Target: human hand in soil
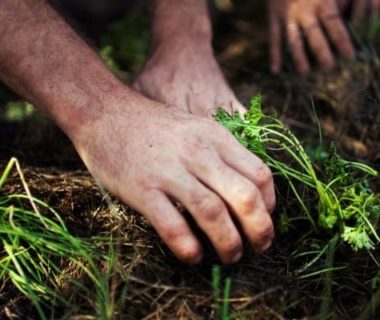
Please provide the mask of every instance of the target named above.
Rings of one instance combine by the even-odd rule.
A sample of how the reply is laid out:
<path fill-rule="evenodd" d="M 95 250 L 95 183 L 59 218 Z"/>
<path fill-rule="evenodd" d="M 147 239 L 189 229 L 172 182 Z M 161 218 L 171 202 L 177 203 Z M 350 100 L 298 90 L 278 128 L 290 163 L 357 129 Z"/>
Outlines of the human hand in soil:
<path fill-rule="evenodd" d="M 271 68 L 273 72 L 279 72 L 282 65 L 281 48 L 283 37 L 285 37 L 292 55 L 295 65 L 299 73 L 304 74 L 310 72 L 310 65 L 305 50 L 305 44 L 303 40 L 304 35 L 308 45 L 318 61 L 321 67 L 328 70 L 334 68 L 336 62 L 328 41 L 329 39 L 341 56 L 348 59 L 354 57 L 354 49 L 348 33 L 342 21 L 338 6 L 336 0 L 268 0 L 269 11 L 271 62 Z"/>
<path fill-rule="evenodd" d="M 230 111 L 237 110 L 243 113 L 245 109 L 238 100 L 227 83 L 214 56 L 211 44 L 212 32 L 205 0 L 184 1 L 172 0 L 153 0 L 152 43 L 151 55 L 134 84 L 134 88 L 146 96 L 163 103 L 173 104 L 193 114 L 201 116 L 211 116 L 217 107 L 223 107 Z"/>
<path fill-rule="evenodd" d="M 365 18 L 374 18 L 380 16 L 380 0 L 370 0 L 366 1 L 362 0 L 338 0 L 339 9 L 344 15 L 351 6 L 351 13 L 349 17 L 354 24 L 357 24 Z"/>
<path fill-rule="evenodd" d="M 270 247 L 273 236 L 273 226 L 269 213 L 275 205 L 275 197 L 272 176 L 269 168 L 247 150 L 224 128 L 215 121 L 190 114 L 180 109 L 149 100 L 119 82 L 106 67 L 100 58 L 75 33 L 44 0 L 31 0 L 25 1 L 1 0 L 0 8 L 0 51 L 0 79 L 50 115 L 71 140 L 90 171 L 109 191 L 144 214 L 177 257 L 185 262 L 196 263 L 202 258 L 201 245 L 185 219 L 173 205 L 172 199 L 180 201 L 189 211 L 201 230 L 207 235 L 224 263 L 236 262 L 242 254 L 242 237 L 247 238 L 258 253 Z M 233 219 L 239 222 L 243 234 L 239 233 Z M 196 1 L 189 1 L 190 6 Z"/>
<path fill-rule="evenodd" d="M 265 251 L 271 244 L 274 233 L 270 214 L 275 204 L 275 197 L 272 176 L 268 167 L 258 158 L 245 149 L 227 130 L 213 120 L 191 115 L 178 108 L 157 103 L 130 92 L 127 97 L 113 104 L 112 111 L 107 112 L 72 139 L 81 157 L 90 171 L 111 193 L 143 214 L 156 230 L 163 240 L 180 260 L 189 263 L 198 263 L 202 257 L 201 245 L 185 218 L 176 208 L 171 200 L 180 201 L 188 210 L 198 226 L 208 237 L 223 263 L 233 263 L 240 259 L 242 252 L 242 236 L 248 240 L 257 252 Z M 239 234 L 235 219 L 241 227 L 243 235 Z"/>

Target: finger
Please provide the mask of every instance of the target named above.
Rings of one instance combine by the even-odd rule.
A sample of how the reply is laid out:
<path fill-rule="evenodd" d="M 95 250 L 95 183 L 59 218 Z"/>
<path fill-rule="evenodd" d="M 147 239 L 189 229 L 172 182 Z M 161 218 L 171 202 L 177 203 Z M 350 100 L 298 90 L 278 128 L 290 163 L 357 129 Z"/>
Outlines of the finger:
<path fill-rule="evenodd" d="M 273 178 L 272 174 L 268 166 L 264 164 L 264 162 L 240 144 L 235 141 L 229 141 L 229 139 L 225 141 L 224 146 L 220 146 L 219 153 L 222 160 L 229 166 L 251 181 L 259 190 L 261 194 L 267 210 L 272 213 L 275 209 L 276 201 Z"/>
<path fill-rule="evenodd" d="M 328 70 L 334 68 L 335 64 L 335 61 L 327 41 L 325 36 L 318 22 L 310 18 L 304 18 L 301 23 L 303 29 L 305 33 L 311 50 L 316 57 L 321 67 Z"/>
<path fill-rule="evenodd" d="M 245 116 L 244 115 L 247 111 L 247 109 L 238 101 L 237 101 L 232 105 L 234 106 L 233 109 L 234 110 L 238 111 L 241 116 Z"/>
<path fill-rule="evenodd" d="M 219 108 L 223 108 L 225 110 L 230 114 L 231 114 L 236 111 L 242 116 L 246 113 L 247 109 L 239 102 L 232 90 L 227 92 L 226 91 L 227 95 L 226 98 L 220 101 L 220 97 L 215 98 L 217 99 L 214 104 L 216 106 Z"/>
<path fill-rule="evenodd" d="M 224 201 L 229 205 L 239 222 L 245 234 L 253 247 L 257 252 L 261 252 L 267 249 L 271 245 L 274 235 L 274 230 L 271 218 L 260 192 L 258 188 L 249 180 L 241 175 L 221 161 L 214 160 L 211 166 L 204 163 L 199 163 L 192 168 L 194 175 L 210 188 L 217 192 Z"/>
<path fill-rule="evenodd" d="M 243 249 L 241 237 L 222 199 L 209 189 L 207 188 L 194 177 L 187 172 L 183 172 L 178 179 L 173 179 L 168 185 L 166 191 L 182 203 L 189 211 L 199 227 L 203 230 L 210 240 L 213 246 L 217 252 L 219 257 L 223 263 L 228 264 L 236 262 L 241 258 Z"/>
<path fill-rule="evenodd" d="M 380 0 L 371 0 L 371 19 L 373 19 L 379 16 L 380 14 Z"/>
<path fill-rule="evenodd" d="M 178 259 L 185 263 L 194 264 L 199 263 L 202 258 L 202 251 L 200 243 L 193 234 L 185 219 L 178 211 L 164 194 L 157 190 L 150 190 L 144 197 L 143 201 L 139 201 L 139 207 L 136 207 L 145 217 L 155 229 L 161 238 L 168 246 Z"/>
<path fill-rule="evenodd" d="M 338 14 L 325 15 L 325 16 L 321 18 L 323 24 L 332 42 L 339 52 L 344 58 L 351 59 L 353 58 L 355 53 L 349 33 L 344 25 L 342 20 Z"/>
<path fill-rule="evenodd" d="M 288 44 L 295 64 L 297 69 L 300 74 L 307 74 L 310 70 L 310 66 L 306 56 L 301 33 L 297 24 L 293 22 L 287 24 L 286 28 Z"/>
<path fill-rule="evenodd" d="M 364 17 L 366 12 L 368 2 L 366 1 L 368 0 L 354 0 L 351 19 L 353 23 L 353 24 L 357 25 Z"/>
<path fill-rule="evenodd" d="M 276 8 L 269 8 L 269 17 L 270 39 L 270 44 L 271 66 L 271 71 L 274 73 L 278 73 L 281 69 L 282 64 L 281 53 L 281 33 L 280 18 L 277 12 Z"/>
<path fill-rule="evenodd" d="M 349 0 L 338 0 L 337 2 L 339 11 L 341 14 L 345 14 L 348 8 L 350 3 L 349 4 Z"/>

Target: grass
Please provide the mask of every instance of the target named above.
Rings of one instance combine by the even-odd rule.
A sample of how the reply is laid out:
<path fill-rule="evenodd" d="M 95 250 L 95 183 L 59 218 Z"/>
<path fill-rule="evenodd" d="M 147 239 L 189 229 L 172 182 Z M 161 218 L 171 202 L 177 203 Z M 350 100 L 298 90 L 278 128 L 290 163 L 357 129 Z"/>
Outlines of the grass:
<path fill-rule="evenodd" d="M 120 250 L 116 248 L 121 239 L 103 237 L 80 238 L 71 234 L 62 218 L 52 207 L 40 200 L 33 197 L 17 159 L 13 157 L 6 166 L 0 178 L 0 192 L 4 189 L 10 177 L 17 173 L 24 191 L 22 194 L 15 194 L 7 195 L 0 193 L 0 236 L 3 242 L 0 248 L 0 282 L 5 283 L 11 281 L 15 289 L 19 291 L 18 296 L 30 301 L 33 305 L 32 312 L 33 316 L 43 320 L 48 319 L 78 317 L 88 319 L 115 319 L 125 303 L 128 291 L 127 285 L 130 276 L 128 270 L 124 270 L 119 260 Z M 229 320 L 229 303 L 231 288 L 231 278 L 222 279 L 220 266 L 214 266 L 212 274 L 212 281 L 211 285 L 214 298 L 214 319 Z M 149 284 L 138 278 L 131 277 L 135 282 Z M 159 288 L 160 284 L 152 284 L 152 288 Z M 62 309 L 64 314 L 62 318 Z"/>
<path fill-rule="evenodd" d="M 212 268 L 212 288 L 214 304 L 214 318 L 220 320 L 230 320 L 230 313 L 229 306 L 232 282 L 231 277 L 226 277 L 223 285 L 222 277 L 221 266 L 215 264 Z"/>
<path fill-rule="evenodd" d="M 52 313 L 56 304 L 69 309 L 79 311 L 80 306 L 73 304 L 72 297 L 70 293 L 64 293 L 64 287 L 75 286 L 76 292 L 72 295 L 81 296 L 94 301 L 94 312 L 100 319 L 111 319 L 114 311 L 114 303 L 110 286 L 110 279 L 116 263 L 116 255 L 112 248 L 112 239 L 105 240 L 100 238 L 89 240 L 80 239 L 70 234 L 63 221 L 56 211 L 43 202 L 34 198 L 31 194 L 17 159 L 12 158 L 0 178 L 0 192 L 14 168 L 17 172 L 24 188 L 25 194 L 4 195 L 0 197 L 0 235 L 2 240 L 0 266 L 0 281 L 4 282 L 9 278 L 15 287 L 32 302 L 40 319 L 50 319 L 48 312 Z M 96 243 L 103 243 L 108 240 L 110 249 L 105 255 L 97 248 Z M 75 270 L 75 274 L 70 274 L 69 269 Z"/>

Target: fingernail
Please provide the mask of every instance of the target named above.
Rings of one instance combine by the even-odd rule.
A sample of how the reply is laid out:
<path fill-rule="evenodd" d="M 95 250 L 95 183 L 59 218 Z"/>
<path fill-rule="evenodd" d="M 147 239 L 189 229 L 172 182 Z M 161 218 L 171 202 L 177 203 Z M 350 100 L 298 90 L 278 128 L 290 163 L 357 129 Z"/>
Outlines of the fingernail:
<path fill-rule="evenodd" d="M 232 263 L 237 263 L 241 258 L 243 253 L 242 251 L 238 251 L 233 257 L 232 259 Z"/>
<path fill-rule="evenodd" d="M 203 254 L 200 254 L 190 262 L 190 264 L 195 265 L 199 264 L 203 259 Z"/>
<path fill-rule="evenodd" d="M 265 245 L 261 247 L 261 253 L 265 252 L 266 251 L 270 248 L 272 244 L 272 240 L 269 240 Z"/>

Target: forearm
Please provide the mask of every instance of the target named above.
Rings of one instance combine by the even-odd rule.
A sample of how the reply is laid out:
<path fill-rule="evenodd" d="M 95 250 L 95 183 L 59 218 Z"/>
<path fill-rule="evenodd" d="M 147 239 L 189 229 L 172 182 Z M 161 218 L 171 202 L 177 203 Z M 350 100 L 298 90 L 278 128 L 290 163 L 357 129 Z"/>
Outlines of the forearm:
<path fill-rule="evenodd" d="M 197 38 L 198 41 L 211 42 L 212 32 L 212 28 L 206 0 L 152 0 L 153 6 L 152 29 L 152 40 L 153 46 L 160 43 L 187 37 Z"/>
<path fill-rule="evenodd" d="M 47 112 L 61 127 L 65 131 L 74 135 L 84 125 L 100 116 L 108 101 L 110 95 L 118 95 L 127 90 L 107 69 L 94 51 L 90 49 L 49 5 L 43 0 L 0 0 L 0 79 L 16 91 Z"/>

